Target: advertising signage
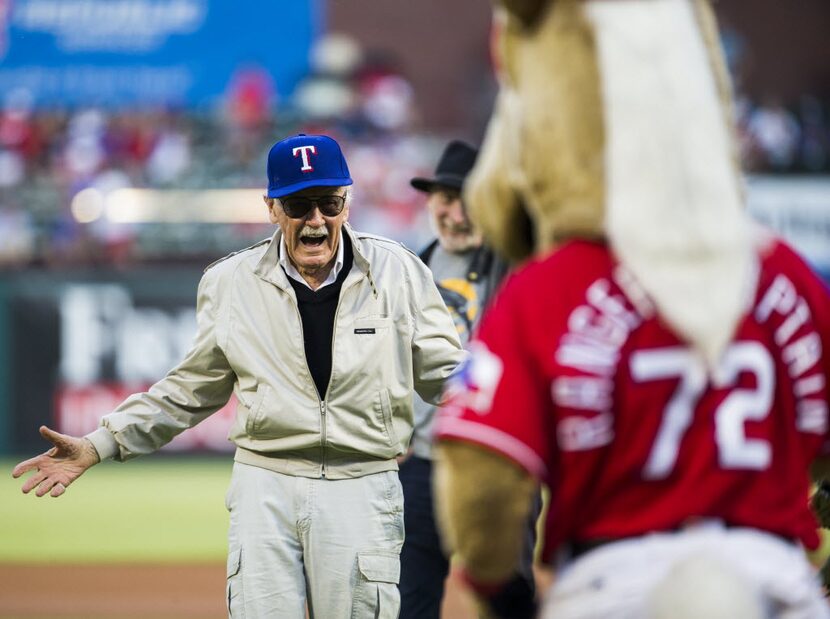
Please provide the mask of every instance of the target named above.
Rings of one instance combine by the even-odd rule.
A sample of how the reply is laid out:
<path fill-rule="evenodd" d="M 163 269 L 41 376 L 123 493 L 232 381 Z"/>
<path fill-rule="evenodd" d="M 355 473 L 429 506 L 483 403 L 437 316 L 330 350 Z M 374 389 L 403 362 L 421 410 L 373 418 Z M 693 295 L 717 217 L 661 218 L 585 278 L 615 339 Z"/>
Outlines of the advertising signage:
<path fill-rule="evenodd" d="M 308 71 L 310 45 L 320 29 L 320 0 L 300 0 L 259 2 L 252 0 L 0 0 L 0 94 L 22 89 L 29 90 L 38 106 L 69 105 L 122 106 L 156 104 L 194 107 L 216 105 L 238 72 L 258 71 L 270 80 L 278 96 L 286 96 Z"/>
<path fill-rule="evenodd" d="M 81 436 L 96 429 L 101 419 L 131 394 L 145 390 L 176 366 L 190 349 L 196 332 L 195 293 L 202 270 L 170 269 L 121 272 L 98 271 L 81 274 L 21 273 L 0 279 L 1 342 L 7 344 L 0 349 L 0 427 L 3 436 L 0 451 L 33 452 L 43 447 L 37 427 L 43 423 L 63 433 Z M 234 448 L 227 438 L 235 413 L 236 401 L 232 396 L 227 405 L 162 448 L 166 452 L 227 452 Z"/>

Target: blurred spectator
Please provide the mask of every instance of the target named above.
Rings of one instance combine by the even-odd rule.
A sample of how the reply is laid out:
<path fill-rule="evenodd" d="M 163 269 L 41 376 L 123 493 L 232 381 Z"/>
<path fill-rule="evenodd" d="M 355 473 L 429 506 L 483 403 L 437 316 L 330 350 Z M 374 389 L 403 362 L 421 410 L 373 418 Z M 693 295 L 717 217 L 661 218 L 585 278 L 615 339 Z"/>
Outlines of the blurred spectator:
<path fill-rule="evenodd" d="M 830 149 L 830 128 L 827 123 L 825 112 L 818 98 L 812 95 L 803 95 L 799 103 L 799 117 L 802 129 L 801 133 L 800 156 L 803 167 L 810 172 L 826 171 L 828 167 L 828 153 Z"/>
<path fill-rule="evenodd" d="M 272 119 L 275 97 L 274 86 L 269 74 L 259 66 L 252 65 L 239 69 L 232 78 L 228 88 L 226 106 L 226 118 L 228 142 L 232 154 L 237 162 L 244 165 L 249 163 L 259 155 L 257 147 L 264 131 L 266 131 Z"/>
<path fill-rule="evenodd" d="M 421 221 L 422 201 L 418 194 L 409 184 L 410 177 L 432 171 L 429 165 L 442 145 L 438 139 L 401 137 L 353 143 L 347 154 L 351 165 L 353 177 L 358 188 L 350 214 L 355 226 L 399 240 L 410 248 L 417 249 L 424 243 L 429 234 L 428 223 Z"/>
<path fill-rule="evenodd" d="M 106 159 L 105 138 L 106 118 L 101 111 L 93 109 L 85 109 L 75 114 L 70 120 L 63 152 L 63 169 L 67 176 L 68 183 L 87 180 L 102 167 Z"/>
<path fill-rule="evenodd" d="M 116 167 L 125 170 L 136 183 L 142 182 L 144 175 L 144 166 L 158 138 L 159 124 L 158 114 L 152 110 L 143 110 L 139 112 L 114 114 L 106 119 L 106 127 L 101 140 L 107 161 L 102 167 Z"/>
<path fill-rule="evenodd" d="M 800 128 L 794 116 L 778 101 L 770 98 L 765 104 L 755 109 L 751 114 L 747 126 L 747 130 L 754 157 L 760 158 L 761 167 L 767 167 L 774 171 L 787 171 L 794 167 L 798 153 L 800 134 Z"/>
<path fill-rule="evenodd" d="M 114 191 L 131 186 L 131 181 L 127 174 L 117 169 L 107 169 L 98 174 L 86 190 L 91 190 L 100 202 L 101 206 L 101 215 L 87 222 L 89 227 L 88 232 L 102 251 L 102 256 L 108 264 L 122 266 L 130 261 L 132 245 L 135 239 L 134 227 L 129 224 L 113 222 L 106 217 L 103 212 L 107 199 Z M 74 219 L 79 220 L 77 214 L 73 211 Z"/>
<path fill-rule="evenodd" d="M 355 40 L 346 35 L 334 33 L 323 36 L 314 46 L 311 53 L 311 71 L 308 77 L 301 82 L 294 94 L 293 103 L 301 117 L 310 123 L 328 123 L 343 128 L 348 126 L 355 116 L 357 97 L 353 82 L 354 75 L 363 60 L 363 52 Z"/>
<path fill-rule="evenodd" d="M 364 115 L 373 126 L 383 131 L 395 131 L 407 128 L 413 119 L 413 110 L 414 94 L 410 83 L 400 75 L 390 74 L 377 76 L 364 80 L 361 85 L 362 105 L 362 111 Z"/>
<path fill-rule="evenodd" d="M 23 158 L 18 152 L 11 150 L 0 149 L 0 187 L 5 188 L 11 188 L 21 183 L 25 176 L 25 166 Z"/>
<path fill-rule="evenodd" d="M 39 147 L 38 138 L 33 121 L 33 103 L 31 93 L 25 89 L 19 88 L 11 91 L 4 97 L 2 114 L 0 118 L 0 145 L 7 149 L 16 151 L 27 158 L 35 156 Z"/>
<path fill-rule="evenodd" d="M 356 77 L 356 90 L 360 98 L 360 112 L 364 121 L 369 129 L 380 132 L 398 132 L 411 130 L 414 126 L 417 114 L 414 105 L 414 94 L 412 86 L 405 77 L 395 58 L 376 52 L 368 56 Z"/>
<path fill-rule="evenodd" d="M 31 215 L 21 208 L 0 206 L 0 267 L 25 265 L 33 259 L 35 250 L 35 232 Z"/>
<path fill-rule="evenodd" d="M 189 167 L 191 163 L 191 150 L 190 137 L 182 127 L 178 125 L 172 115 L 167 115 L 165 119 L 164 126 L 160 128 L 159 133 L 149 154 L 146 164 L 147 177 L 151 185 L 160 186 L 171 185 L 181 177 Z"/>

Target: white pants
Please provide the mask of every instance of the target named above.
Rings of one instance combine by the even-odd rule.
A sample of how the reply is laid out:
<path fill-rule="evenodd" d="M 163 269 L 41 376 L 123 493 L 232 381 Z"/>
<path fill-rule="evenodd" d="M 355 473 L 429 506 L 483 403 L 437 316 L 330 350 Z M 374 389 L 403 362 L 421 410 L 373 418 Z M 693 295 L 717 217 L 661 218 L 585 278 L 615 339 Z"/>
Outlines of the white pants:
<path fill-rule="evenodd" d="M 738 619 L 830 619 L 830 608 L 821 593 L 817 574 L 807 560 L 802 548 L 774 536 L 751 529 L 726 528 L 716 522 L 709 522 L 682 532 L 654 534 L 608 544 L 587 553 L 565 568 L 555 582 L 545 601 L 542 617 L 552 619 L 653 619 L 693 617 L 703 619 L 726 617 Z"/>
<path fill-rule="evenodd" d="M 313 479 L 286 475 L 235 462 L 226 501 L 230 515 L 227 593 L 229 617 L 236 619 L 303 619 L 307 601 L 310 616 L 328 619 L 397 618 L 400 604 L 397 585 L 400 571 L 399 555 L 404 537 L 402 492 L 397 472 L 393 471 L 342 480 Z"/>

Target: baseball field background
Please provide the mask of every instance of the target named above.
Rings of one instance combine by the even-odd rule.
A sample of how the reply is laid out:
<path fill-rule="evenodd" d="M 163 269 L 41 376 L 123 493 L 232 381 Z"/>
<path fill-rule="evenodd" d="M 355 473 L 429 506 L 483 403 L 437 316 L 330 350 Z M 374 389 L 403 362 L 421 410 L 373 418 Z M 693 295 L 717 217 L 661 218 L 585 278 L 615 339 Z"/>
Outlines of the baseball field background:
<path fill-rule="evenodd" d="M 55 618 L 224 617 L 224 565 L 227 516 L 223 501 L 232 463 L 230 458 L 174 458 L 154 457 L 123 464 L 106 462 L 91 469 L 59 499 L 21 494 L 21 481 L 11 478 L 12 459 L 0 460 L 0 613 L 3 619 L 18 617 Z"/>
<path fill-rule="evenodd" d="M 26 496 L 20 490 L 22 479 L 12 479 L 13 458 L 0 460 L 0 619 L 218 619 L 225 616 L 224 594 L 226 539 L 228 516 L 223 502 L 233 463 L 229 455 L 205 458 L 152 456 L 123 463 L 105 462 L 89 470 L 61 498 Z M 473 617 L 470 601 L 459 591 L 452 576 L 443 615 L 451 619 Z"/>
<path fill-rule="evenodd" d="M 21 494 L 21 481 L 10 477 L 15 460 L 0 458 L 0 619 L 218 619 L 225 616 L 224 593 L 227 516 L 223 501 L 233 464 L 229 456 L 203 457 L 175 457 L 153 456 L 124 463 L 106 462 L 91 469 L 59 499 Z M 451 575 L 442 616 L 448 619 L 474 618 L 472 603 Z M 828 539 L 815 558 L 818 563 L 830 552 Z M 542 585 L 550 576 L 541 574 Z"/>

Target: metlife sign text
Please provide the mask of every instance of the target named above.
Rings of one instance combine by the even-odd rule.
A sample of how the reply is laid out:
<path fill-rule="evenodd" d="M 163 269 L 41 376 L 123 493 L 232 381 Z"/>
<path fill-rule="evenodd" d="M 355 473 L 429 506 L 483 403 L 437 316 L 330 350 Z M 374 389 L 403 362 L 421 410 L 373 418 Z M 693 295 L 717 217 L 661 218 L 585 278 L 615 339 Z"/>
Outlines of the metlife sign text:
<path fill-rule="evenodd" d="M 93 105 L 107 107 L 138 105 L 212 106 L 218 104 L 237 70 L 254 68 L 263 71 L 272 79 L 279 97 L 289 96 L 298 81 L 308 72 L 309 50 L 321 27 L 320 0 L 292 0 L 288 2 L 261 2 L 245 0 L 0 0 L 0 93 L 23 88 L 31 92 L 36 105 L 48 107 L 58 105 Z"/>
<path fill-rule="evenodd" d="M 207 0 L 177 0 L 162 3 L 149 0 L 41 0 L 21 4 L 13 13 L 14 24 L 21 30 L 52 35 L 57 49 L 66 53 L 85 51 L 118 51 L 136 53 L 144 53 L 158 50 L 173 35 L 191 35 L 203 27 L 207 14 Z"/>

